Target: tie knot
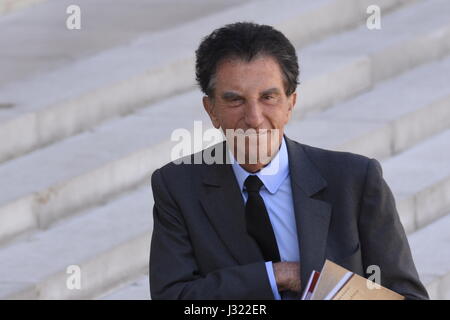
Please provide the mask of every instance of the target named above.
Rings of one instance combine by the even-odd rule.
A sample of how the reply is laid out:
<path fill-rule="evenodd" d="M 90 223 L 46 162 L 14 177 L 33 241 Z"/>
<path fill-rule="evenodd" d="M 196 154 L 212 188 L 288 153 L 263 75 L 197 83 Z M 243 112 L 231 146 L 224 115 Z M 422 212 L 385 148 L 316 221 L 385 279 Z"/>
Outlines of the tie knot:
<path fill-rule="evenodd" d="M 246 180 L 245 179 L 244 185 L 248 193 L 249 192 L 259 192 L 260 188 L 262 187 L 263 183 L 256 175 L 249 175 Z"/>

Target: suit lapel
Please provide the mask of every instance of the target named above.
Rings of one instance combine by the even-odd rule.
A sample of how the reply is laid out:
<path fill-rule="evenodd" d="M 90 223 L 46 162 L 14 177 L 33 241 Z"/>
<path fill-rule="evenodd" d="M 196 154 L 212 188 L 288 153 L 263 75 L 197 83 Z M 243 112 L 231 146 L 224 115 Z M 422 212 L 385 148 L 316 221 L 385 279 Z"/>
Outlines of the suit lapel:
<path fill-rule="evenodd" d="M 247 264 L 264 260 L 257 245 L 251 237 L 247 234 L 245 226 L 245 208 L 244 201 L 230 164 L 213 164 L 203 166 L 203 186 L 200 198 L 202 205 L 216 232 L 228 248 L 230 252 L 239 264 Z M 223 144 L 224 155 L 228 156 L 225 144 Z"/>
<path fill-rule="evenodd" d="M 303 146 L 285 137 L 288 151 L 291 182 L 292 191 L 299 243 L 302 286 L 302 292 L 305 287 L 310 275 L 313 270 L 320 271 L 324 263 L 328 231 L 331 213 L 331 204 L 311 197 L 316 194 L 327 186 L 326 182 L 320 174 L 305 152 Z"/>

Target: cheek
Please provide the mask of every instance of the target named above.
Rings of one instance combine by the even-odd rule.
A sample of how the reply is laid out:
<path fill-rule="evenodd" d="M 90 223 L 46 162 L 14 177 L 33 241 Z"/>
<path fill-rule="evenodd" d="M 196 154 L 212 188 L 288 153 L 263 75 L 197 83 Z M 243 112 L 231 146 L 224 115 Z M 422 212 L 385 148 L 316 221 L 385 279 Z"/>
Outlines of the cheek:
<path fill-rule="evenodd" d="M 288 107 L 280 106 L 277 110 L 273 110 L 273 109 L 268 112 L 268 117 L 272 123 L 276 128 L 281 128 L 285 126 L 289 120 L 290 118 L 290 113 Z"/>
<path fill-rule="evenodd" d="M 229 108 L 222 110 L 220 117 L 221 126 L 227 129 L 233 129 L 238 128 L 239 123 L 240 121 L 243 117 L 243 113 L 242 108 L 237 107 L 233 108 Z"/>

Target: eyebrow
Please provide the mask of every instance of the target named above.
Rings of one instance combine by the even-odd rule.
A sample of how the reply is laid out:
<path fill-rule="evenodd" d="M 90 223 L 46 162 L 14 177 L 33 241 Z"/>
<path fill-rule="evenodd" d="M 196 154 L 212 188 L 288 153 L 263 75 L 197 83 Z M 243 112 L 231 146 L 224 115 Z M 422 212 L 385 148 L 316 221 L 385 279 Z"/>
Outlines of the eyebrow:
<path fill-rule="evenodd" d="M 280 90 L 278 88 L 274 87 L 263 91 L 261 94 L 261 95 L 274 94 L 272 93 L 279 94 L 280 94 Z"/>
<path fill-rule="evenodd" d="M 224 92 L 221 97 L 225 100 L 229 100 L 233 98 L 240 97 L 241 97 L 238 93 L 229 91 L 225 92 Z"/>
<path fill-rule="evenodd" d="M 222 94 L 222 99 L 227 100 L 235 98 L 241 98 L 241 95 L 235 92 L 229 91 L 227 91 Z M 278 88 L 274 87 L 273 88 L 267 89 L 261 92 L 260 95 L 274 94 L 280 94 L 280 90 Z"/>

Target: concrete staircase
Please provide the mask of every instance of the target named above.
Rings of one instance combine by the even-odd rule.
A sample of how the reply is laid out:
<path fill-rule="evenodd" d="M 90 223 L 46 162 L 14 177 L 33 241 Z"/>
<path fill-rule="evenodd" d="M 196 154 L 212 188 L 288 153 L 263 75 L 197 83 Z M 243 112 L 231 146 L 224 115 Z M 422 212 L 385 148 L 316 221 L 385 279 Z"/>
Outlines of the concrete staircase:
<path fill-rule="evenodd" d="M 135 21 L 127 32 L 106 39 L 114 30 L 91 27 L 93 35 L 88 32 L 67 36 L 83 46 L 50 46 L 45 49 L 57 59 L 35 59 L 30 67 L 22 67 L 17 74 L 12 71 L 20 62 L 0 53 L 0 69 L 8 71 L 0 74 L 0 208 L 0 297 L 10 299 L 149 299 L 148 262 L 152 225 L 152 197 L 149 178 L 153 170 L 170 160 L 171 148 L 177 143 L 170 141 L 171 132 L 179 127 L 193 131 L 194 120 L 203 121 L 203 128 L 210 128 L 209 121 L 201 105 L 201 95 L 194 84 L 193 53 L 201 38 L 216 27 L 239 20 L 251 20 L 275 25 L 290 38 L 298 49 L 302 73 L 297 109 L 287 129 L 288 136 L 304 143 L 326 148 L 360 153 L 381 160 L 385 177 L 396 198 L 398 210 L 408 236 L 418 270 L 433 299 L 450 299 L 450 181 L 450 19 L 450 3 L 445 0 L 312 0 L 218 1 L 201 15 L 194 8 L 205 7 L 207 0 L 193 0 L 191 10 L 175 10 L 181 1 L 139 1 L 125 7 L 108 0 L 102 2 L 110 13 L 97 17 L 100 26 L 123 10 L 126 19 Z M 46 1 L 39 5 L 0 17 L 0 28 L 8 30 L 34 15 L 40 26 L 63 21 L 64 17 L 48 14 L 63 9 L 71 1 Z M 379 4 L 382 14 L 382 29 L 370 31 L 365 26 L 367 5 Z M 69 265 L 78 265 L 81 270 L 81 290 L 69 290 L 66 285 Z M 148 25 L 139 20 L 144 10 L 165 18 L 158 24 Z M 98 12 L 99 6 L 80 0 L 81 12 Z M 55 28 L 55 37 L 76 32 Z M 179 19 L 177 24 L 169 24 L 170 17 Z M 11 38 L 1 34 L 0 43 Z M 19 50 L 12 45 L 8 52 Z M 30 43 L 28 52 L 34 53 Z"/>

